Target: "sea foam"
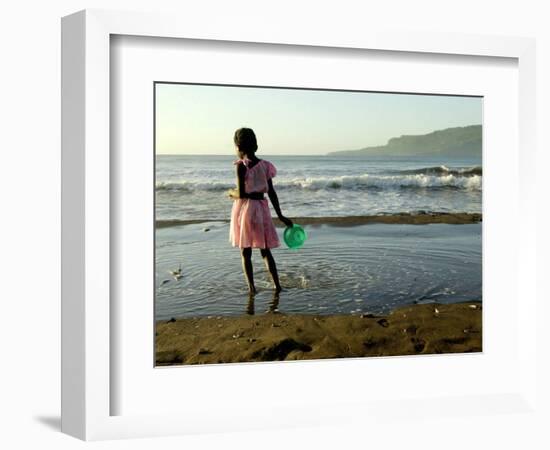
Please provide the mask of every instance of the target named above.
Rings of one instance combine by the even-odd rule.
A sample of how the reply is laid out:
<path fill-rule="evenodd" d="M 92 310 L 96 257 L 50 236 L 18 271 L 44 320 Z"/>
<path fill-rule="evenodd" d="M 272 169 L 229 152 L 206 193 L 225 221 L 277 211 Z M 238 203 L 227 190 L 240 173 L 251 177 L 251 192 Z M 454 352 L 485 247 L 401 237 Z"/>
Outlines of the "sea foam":
<path fill-rule="evenodd" d="M 316 177 L 278 178 L 275 183 L 276 189 L 319 190 L 334 190 L 338 189 L 351 190 L 374 189 L 384 190 L 407 189 L 443 189 L 447 188 L 474 191 L 480 191 L 482 187 L 482 175 L 465 176 L 451 173 L 442 173 L 438 175 L 432 175 L 424 173 L 417 173 L 394 175 L 372 175 L 366 174 L 355 176 Z M 236 187 L 234 182 L 219 182 L 202 180 L 194 181 L 183 180 L 175 182 L 157 182 L 156 189 L 160 191 L 221 191 Z"/>

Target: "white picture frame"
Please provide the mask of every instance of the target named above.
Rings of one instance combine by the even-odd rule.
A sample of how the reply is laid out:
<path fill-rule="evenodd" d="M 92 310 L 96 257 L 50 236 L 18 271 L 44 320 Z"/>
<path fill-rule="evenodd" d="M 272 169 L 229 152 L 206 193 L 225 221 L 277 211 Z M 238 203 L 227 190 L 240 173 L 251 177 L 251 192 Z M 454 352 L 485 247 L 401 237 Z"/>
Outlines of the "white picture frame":
<path fill-rule="evenodd" d="M 432 404 L 442 416 L 470 415 L 466 400 L 480 405 L 476 413 L 495 414 L 505 409 L 518 413 L 537 414 L 536 359 L 536 329 L 529 320 L 536 309 L 536 282 L 533 267 L 536 251 L 534 188 L 529 175 L 535 166 L 535 45 L 533 39 L 434 33 L 402 33 L 379 30 L 360 32 L 311 34 L 303 30 L 279 30 L 259 24 L 243 27 L 220 23 L 210 30 L 186 16 L 87 10 L 63 18 L 62 25 L 62 378 L 62 431 L 84 440 L 158 436 L 213 431 L 231 431 L 263 428 L 262 421 L 270 420 L 270 426 L 276 427 L 341 422 L 382 415 L 393 420 L 390 405 L 383 402 L 331 404 L 330 411 L 317 405 L 290 406 L 278 405 L 276 416 L 262 410 L 252 419 L 243 411 L 238 411 L 231 420 L 223 420 L 228 405 L 219 405 L 219 414 L 213 413 L 208 417 L 188 411 L 170 414 L 111 415 L 113 390 L 117 388 L 112 382 L 110 368 L 112 363 L 111 336 L 116 325 L 111 319 L 110 300 L 112 289 L 110 277 L 111 251 L 111 184 L 117 175 L 110 169 L 110 37 L 114 35 L 194 39 L 248 43 L 281 44 L 342 49 L 365 49 L 383 51 L 512 58 L 518 61 L 519 91 L 518 108 L 519 154 L 518 211 L 522 218 L 516 236 L 517 282 L 523 293 L 517 321 L 520 369 L 514 390 L 490 395 L 478 394 L 463 398 L 402 399 L 400 417 L 407 411 L 427 411 Z"/>

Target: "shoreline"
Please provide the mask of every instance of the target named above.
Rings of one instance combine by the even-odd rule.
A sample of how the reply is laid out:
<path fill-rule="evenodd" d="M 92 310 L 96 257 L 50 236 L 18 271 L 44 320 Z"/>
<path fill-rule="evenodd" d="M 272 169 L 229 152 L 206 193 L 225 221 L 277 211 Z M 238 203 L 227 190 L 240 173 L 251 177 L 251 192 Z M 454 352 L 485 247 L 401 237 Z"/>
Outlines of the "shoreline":
<path fill-rule="evenodd" d="M 454 213 L 438 212 L 436 213 L 403 213 L 355 216 L 347 216 L 335 217 L 331 216 L 323 217 L 290 217 L 293 222 L 303 225 L 353 226 L 374 223 L 399 224 L 408 224 L 419 225 L 436 223 L 455 224 L 467 224 L 478 223 L 482 221 L 482 213 Z M 169 220 L 156 220 L 156 229 L 160 229 L 177 226 L 214 222 L 229 223 L 228 219 L 209 220 L 207 219 L 173 219 Z M 273 218 L 274 225 L 278 227 L 284 227 L 278 218 Z"/>
<path fill-rule="evenodd" d="M 482 301 L 472 301 L 452 304 L 418 304 L 400 307 L 385 315 L 362 314 L 358 315 L 320 315 L 269 313 L 258 315 L 202 317 L 173 319 L 156 322 L 155 345 L 157 366 L 295 360 L 329 359 L 340 358 L 478 352 L 482 352 Z"/>

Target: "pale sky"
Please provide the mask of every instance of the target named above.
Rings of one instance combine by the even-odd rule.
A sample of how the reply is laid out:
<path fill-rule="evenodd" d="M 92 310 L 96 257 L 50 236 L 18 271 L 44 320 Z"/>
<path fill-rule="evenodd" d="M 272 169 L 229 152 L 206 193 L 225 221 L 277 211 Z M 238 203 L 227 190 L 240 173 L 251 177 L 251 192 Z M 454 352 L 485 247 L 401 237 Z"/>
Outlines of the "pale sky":
<path fill-rule="evenodd" d="M 255 130 L 259 147 L 258 152 L 265 155 L 292 154 L 298 155 L 325 154 L 330 151 L 347 150 L 386 144 L 388 139 L 406 134 L 425 134 L 435 130 L 482 123 L 482 98 L 355 92 L 237 87 L 175 84 L 156 84 L 156 154 L 234 154 L 233 135 L 236 128 L 249 127 Z"/>

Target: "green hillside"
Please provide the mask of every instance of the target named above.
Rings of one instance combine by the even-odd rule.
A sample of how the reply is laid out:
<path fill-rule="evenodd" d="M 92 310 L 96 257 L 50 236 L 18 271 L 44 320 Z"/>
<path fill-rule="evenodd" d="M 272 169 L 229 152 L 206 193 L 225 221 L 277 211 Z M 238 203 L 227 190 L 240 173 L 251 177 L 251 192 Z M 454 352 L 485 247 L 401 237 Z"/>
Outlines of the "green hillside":
<path fill-rule="evenodd" d="M 482 125 L 472 125 L 470 126 L 450 128 L 436 131 L 423 135 L 405 135 L 390 139 L 386 145 L 380 146 L 370 147 L 354 150 L 337 151 L 328 153 L 328 155 L 335 156 L 379 156 L 383 155 L 394 156 L 434 156 L 481 157 L 482 147 Z"/>

